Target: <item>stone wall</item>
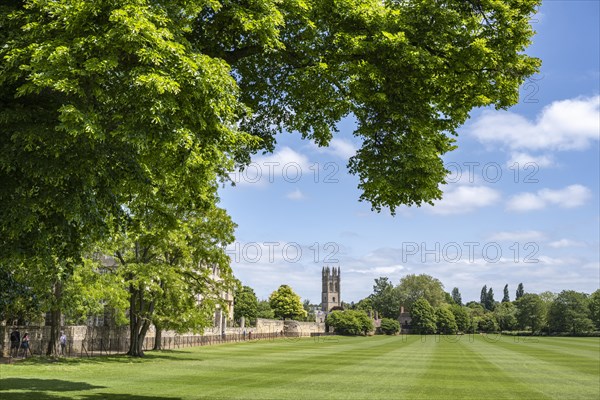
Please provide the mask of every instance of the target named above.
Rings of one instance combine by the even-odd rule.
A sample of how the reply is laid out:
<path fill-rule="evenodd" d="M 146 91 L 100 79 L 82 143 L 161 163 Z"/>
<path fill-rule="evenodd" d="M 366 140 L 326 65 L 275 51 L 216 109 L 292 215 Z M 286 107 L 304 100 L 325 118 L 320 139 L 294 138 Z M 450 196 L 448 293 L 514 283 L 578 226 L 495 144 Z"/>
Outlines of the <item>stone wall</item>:
<path fill-rule="evenodd" d="M 116 327 L 67 326 L 62 328 L 67 336 L 67 355 L 73 356 L 80 355 L 107 354 L 123 353 L 127 351 L 129 342 L 129 333 L 128 326 Z M 325 332 L 325 324 L 314 322 L 305 322 L 262 319 L 258 319 L 255 327 L 227 327 L 224 332 L 229 341 L 236 338 L 245 338 L 244 333 L 251 334 L 255 338 L 264 337 L 294 337 L 311 336 L 311 334 Z M 10 346 L 10 333 L 15 329 L 19 329 L 22 338 L 27 331 L 30 338 L 31 352 L 36 355 L 46 354 L 46 348 L 50 334 L 50 326 L 21 326 L 17 327 L 5 326 L 0 326 L 0 355 L 5 357 L 9 356 Z M 212 338 L 221 338 L 223 333 L 217 327 L 205 328 L 203 335 L 199 335 L 191 333 L 182 335 L 172 331 L 163 331 L 161 335 L 164 341 L 171 343 L 180 342 L 182 338 L 199 337 L 210 339 L 209 343 L 213 342 Z M 155 330 L 152 325 L 146 335 L 146 348 L 151 348 L 155 337 Z"/>

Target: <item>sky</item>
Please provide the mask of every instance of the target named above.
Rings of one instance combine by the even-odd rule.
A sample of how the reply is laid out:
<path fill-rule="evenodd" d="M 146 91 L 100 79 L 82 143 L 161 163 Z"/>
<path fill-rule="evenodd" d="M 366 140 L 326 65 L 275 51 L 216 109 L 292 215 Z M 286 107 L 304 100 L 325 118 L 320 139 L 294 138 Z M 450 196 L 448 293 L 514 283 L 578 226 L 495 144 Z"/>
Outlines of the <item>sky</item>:
<path fill-rule="evenodd" d="M 478 300 L 482 285 L 493 288 L 496 300 L 501 300 L 504 286 L 508 284 L 511 301 L 520 282 L 527 292 L 574 290 L 591 293 L 600 287 L 600 210 L 599 206 L 600 144 L 600 1 L 546 1 L 532 20 L 536 34 L 527 54 L 543 59 L 542 69 L 523 84 L 519 103 L 506 111 L 474 109 L 469 120 L 459 131 L 458 148 L 443 158 L 451 173 L 443 189 L 445 197 L 434 206 L 401 207 L 393 217 L 388 211 L 372 212 L 369 204 L 359 202 L 358 178 L 347 173 L 346 162 L 361 144 L 353 135 L 354 121 L 350 117 L 340 122 L 339 133 L 326 148 L 320 148 L 292 133 L 278 135 L 276 149 L 272 154 L 256 156 L 245 172 L 233 175 L 236 187 L 226 186 L 220 190 L 221 204 L 237 224 L 236 241 L 227 249 L 236 278 L 254 289 L 259 299 L 265 299 L 282 284 L 288 284 L 305 300 L 320 304 L 322 266 L 341 267 L 341 299 L 346 302 L 358 301 L 372 293 L 374 279 L 385 275 L 396 285 L 406 274 L 428 274 L 440 280 L 448 292 L 458 286 L 464 301 Z"/>

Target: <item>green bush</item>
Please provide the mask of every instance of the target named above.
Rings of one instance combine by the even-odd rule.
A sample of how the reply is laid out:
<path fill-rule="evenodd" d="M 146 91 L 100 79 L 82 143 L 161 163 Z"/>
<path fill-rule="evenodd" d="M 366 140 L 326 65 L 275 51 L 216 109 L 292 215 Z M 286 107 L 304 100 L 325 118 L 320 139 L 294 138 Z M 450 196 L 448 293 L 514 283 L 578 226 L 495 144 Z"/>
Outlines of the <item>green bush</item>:
<path fill-rule="evenodd" d="M 348 310 L 344 311 L 332 311 L 327 317 L 327 325 L 332 327 L 335 329 L 335 333 L 343 335 L 365 335 L 374 329 L 373 322 L 364 311 Z"/>
<path fill-rule="evenodd" d="M 399 332 L 400 330 L 400 323 L 396 320 L 388 318 L 384 318 L 381 320 L 380 329 L 381 333 L 389 335 L 393 335 Z"/>

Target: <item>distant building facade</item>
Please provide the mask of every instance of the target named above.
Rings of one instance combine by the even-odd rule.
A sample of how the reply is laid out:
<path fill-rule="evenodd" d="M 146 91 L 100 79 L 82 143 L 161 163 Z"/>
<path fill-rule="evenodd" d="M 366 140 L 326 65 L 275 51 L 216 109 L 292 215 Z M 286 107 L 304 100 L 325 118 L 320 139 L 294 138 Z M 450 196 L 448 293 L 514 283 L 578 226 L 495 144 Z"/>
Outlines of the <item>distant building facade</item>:
<path fill-rule="evenodd" d="M 323 267 L 322 272 L 322 297 L 321 310 L 328 313 L 334 307 L 341 307 L 342 302 L 341 301 L 341 273 L 339 267 Z"/>

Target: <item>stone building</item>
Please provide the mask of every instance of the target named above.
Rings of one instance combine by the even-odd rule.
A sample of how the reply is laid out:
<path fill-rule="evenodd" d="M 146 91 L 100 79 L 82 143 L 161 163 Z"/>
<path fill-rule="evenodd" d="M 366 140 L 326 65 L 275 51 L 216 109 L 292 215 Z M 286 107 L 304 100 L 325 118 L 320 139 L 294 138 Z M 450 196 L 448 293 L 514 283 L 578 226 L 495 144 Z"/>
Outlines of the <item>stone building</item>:
<path fill-rule="evenodd" d="M 334 307 L 341 307 L 341 294 L 340 287 L 341 275 L 339 267 L 323 267 L 322 272 L 322 297 L 321 310 L 328 313 Z"/>

